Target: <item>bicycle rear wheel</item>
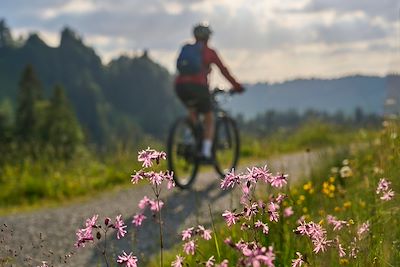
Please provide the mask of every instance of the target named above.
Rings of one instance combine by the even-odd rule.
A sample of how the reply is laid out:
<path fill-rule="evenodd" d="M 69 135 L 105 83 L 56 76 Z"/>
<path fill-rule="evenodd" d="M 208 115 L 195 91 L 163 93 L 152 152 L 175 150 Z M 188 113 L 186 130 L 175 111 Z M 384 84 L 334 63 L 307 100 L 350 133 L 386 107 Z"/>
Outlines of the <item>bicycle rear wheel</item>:
<path fill-rule="evenodd" d="M 167 146 L 167 159 L 169 170 L 174 172 L 173 177 L 176 185 L 182 189 L 188 189 L 193 182 L 196 176 L 198 169 L 197 152 L 199 145 L 198 140 L 196 137 L 194 128 L 187 118 L 181 118 L 175 122 L 170 131 Z"/>
<path fill-rule="evenodd" d="M 236 124 L 234 120 L 229 117 L 223 117 L 217 119 L 215 134 L 213 145 L 213 150 L 215 162 L 214 166 L 217 172 L 223 177 L 227 172 L 236 167 L 239 159 L 240 141 L 238 129 Z"/>

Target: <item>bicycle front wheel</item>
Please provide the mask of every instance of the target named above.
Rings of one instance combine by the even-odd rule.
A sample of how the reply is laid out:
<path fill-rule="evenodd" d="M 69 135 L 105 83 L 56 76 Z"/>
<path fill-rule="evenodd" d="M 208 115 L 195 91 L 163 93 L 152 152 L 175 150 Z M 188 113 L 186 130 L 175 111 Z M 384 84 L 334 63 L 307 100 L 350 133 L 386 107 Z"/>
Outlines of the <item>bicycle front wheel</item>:
<path fill-rule="evenodd" d="M 239 159 L 240 141 L 238 129 L 236 124 L 234 120 L 229 117 L 223 117 L 217 119 L 215 134 L 213 145 L 213 150 L 215 162 L 214 166 L 217 172 L 223 177 L 227 172 L 236 167 Z"/>
<path fill-rule="evenodd" d="M 173 177 L 177 186 L 182 189 L 188 189 L 194 180 L 198 170 L 197 154 L 197 150 L 199 146 L 198 141 L 196 137 L 194 128 L 187 118 L 181 118 L 175 122 L 170 131 L 167 146 L 167 159 L 169 170 L 174 172 Z"/>

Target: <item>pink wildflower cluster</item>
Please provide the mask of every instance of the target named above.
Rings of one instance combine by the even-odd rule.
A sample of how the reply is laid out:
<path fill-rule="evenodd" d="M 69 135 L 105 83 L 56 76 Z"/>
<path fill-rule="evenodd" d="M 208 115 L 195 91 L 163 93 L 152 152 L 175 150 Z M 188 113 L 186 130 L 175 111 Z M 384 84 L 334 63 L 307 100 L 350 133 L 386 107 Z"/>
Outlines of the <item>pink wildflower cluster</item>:
<path fill-rule="evenodd" d="M 248 188 L 243 188 L 244 192 L 248 190 L 254 186 L 258 181 L 263 181 L 261 182 L 268 183 L 274 187 L 280 188 L 287 184 L 287 179 L 288 175 L 278 173 L 275 177 L 269 170 L 266 165 L 263 167 L 253 167 L 247 169 L 247 173 L 243 174 L 235 174 L 234 170 L 228 173 L 222 181 L 220 186 L 223 189 L 233 188 L 236 185 L 244 185 Z"/>
<path fill-rule="evenodd" d="M 82 229 L 78 229 L 76 233 L 77 237 L 77 241 L 74 246 L 78 248 L 80 247 L 84 247 L 86 242 L 93 242 L 94 239 L 93 234 L 93 229 L 101 229 L 106 232 L 110 227 L 117 231 L 117 239 L 124 237 L 127 232 L 125 229 L 127 227 L 124 223 L 121 215 L 116 216 L 114 224 L 110 224 L 111 220 L 109 217 L 104 220 L 104 227 L 95 223 L 97 223 L 98 215 L 95 215 L 91 218 L 86 220 L 85 225 L 86 227 Z M 96 238 L 100 239 L 102 234 L 98 233 Z"/>
<path fill-rule="evenodd" d="M 78 229 L 78 230 L 76 233 L 78 239 L 76 243 L 75 242 L 75 247 L 79 248 L 80 247 L 85 247 L 85 243 L 88 242 L 92 242 L 94 239 L 92 232 L 93 228 L 97 228 L 96 224 L 97 218 L 98 220 L 98 215 L 95 215 L 91 218 L 86 220 L 85 227 L 86 225 L 86 227 L 82 229 Z"/>
<path fill-rule="evenodd" d="M 149 207 L 152 212 L 159 212 L 164 205 L 164 203 L 162 200 L 152 199 L 151 199 L 146 196 L 144 196 L 142 200 L 139 201 L 138 206 L 139 207 L 141 211 L 135 215 L 134 215 L 132 223 L 136 226 L 140 226 L 145 219 L 147 218 L 144 214 L 145 208 Z"/>
<path fill-rule="evenodd" d="M 329 215 L 327 215 L 327 220 L 328 224 L 333 225 L 333 229 L 334 231 L 341 230 L 343 226 L 347 226 L 350 224 L 346 221 L 342 220 L 338 220 L 335 216 Z"/>
<path fill-rule="evenodd" d="M 226 245 L 227 244 L 239 251 L 240 251 L 243 256 L 239 261 L 239 266 L 263 266 L 274 267 L 275 255 L 271 246 L 267 249 L 267 248 L 261 246 L 255 242 L 246 242 L 241 240 L 235 244 L 229 239 L 225 240 Z"/>
<path fill-rule="evenodd" d="M 196 246 L 196 241 L 195 237 L 198 236 L 202 237 L 205 240 L 209 240 L 213 237 L 211 235 L 212 231 L 208 229 L 205 229 L 205 227 L 201 225 L 198 225 L 196 229 L 193 227 L 186 229 L 182 231 L 182 240 L 187 242 L 183 245 L 183 249 L 186 254 L 190 255 L 194 255 L 196 250 L 197 244 Z"/>
<path fill-rule="evenodd" d="M 132 253 L 128 254 L 124 251 L 123 250 L 123 254 L 118 256 L 117 263 L 122 264 L 120 265 L 124 264 L 127 267 L 137 267 L 137 261 L 138 261 L 137 257 L 132 255 Z"/>
<path fill-rule="evenodd" d="M 396 193 L 390 188 L 391 182 L 385 179 L 386 178 L 381 178 L 378 184 L 376 191 L 377 194 L 382 194 L 382 196 L 380 198 L 381 200 L 388 201 L 392 199 Z"/>
<path fill-rule="evenodd" d="M 248 221 L 258 214 L 268 214 L 271 222 L 279 222 L 279 215 L 280 205 L 287 195 L 280 194 L 275 198 L 271 198 L 267 204 L 260 200 L 257 202 L 252 202 L 250 197 L 247 202 L 242 203 L 244 208 L 242 212 L 236 212 L 225 210 L 222 215 L 226 222 L 228 227 L 232 226 L 238 222 L 243 218 Z M 269 228 L 261 222 L 258 222 L 256 228 L 262 228 L 264 233 L 269 232 L 265 229 Z M 292 215 L 293 211 L 290 206 L 289 209 L 285 210 L 284 215 L 287 217 Z M 246 228 L 246 223 L 242 227 Z"/>
<path fill-rule="evenodd" d="M 166 153 L 162 151 L 160 152 L 157 151 L 148 147 L 146 150 L 143 150 L 139 152 L 138 159 L 139 162 L 143 162 L 142 165 L 143 168 L 147 168 L 152 167 L 153 163 L 155 160 L 158 165 L 160 161 L 160 159 L 166 159 Z"/>
<path fill-rule="evenodd" d="M 325 252 L 327 248 L 331 245 L 332 240 L 328 240 L 326 235 L 326 231 L 322 226 L 311 221 L 312 222 L 306 223 L 305 221 L 301 221 L 299 226 L 295 229 L 295 233 L 306 236 L 308 236 L 311 240 L 314 246 L 314 250 L 313 250 L 316 254 L 320 252 L 320 251 Z"/>
<path fill-rule="evenodd" d="M 297 258 L 292 260 L 292 267 L 300 267 L 305 263 L 306 263 L 303 256 L 300 252 L 296 252 Z"/>
<path fill-rule="evenodd" d="M 175 183 L 173 179 L 173 172 L 166 171 L 164 172 L 145 171 L 145 169 L 153 166 L 153 161 L 155 161 L 158 165 L 161 159 L 166 159 L 166 153 L 161 151 L 161 152 L 148 148 L 140 152 L 139 151 L 138 160 L 139 162 L 143 162 L 142 165 L 143 169 L 140 170 L 131 175 L 131 182 L 134 184 L 138 183 L 141 180 L 148 180 L 151 185 L 157 188 L 161 185 L 163 181 L 167 181 L 167 188 L 170 189 L 175 187 Z"/>

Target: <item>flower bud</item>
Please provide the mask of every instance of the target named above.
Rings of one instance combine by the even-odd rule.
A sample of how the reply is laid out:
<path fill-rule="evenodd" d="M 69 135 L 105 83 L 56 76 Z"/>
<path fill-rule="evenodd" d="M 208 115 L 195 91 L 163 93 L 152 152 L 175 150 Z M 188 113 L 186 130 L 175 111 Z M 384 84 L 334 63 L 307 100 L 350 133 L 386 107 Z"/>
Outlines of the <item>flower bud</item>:
<path fill-rule="evenodd" d="M 101 233 L 99 232 L 97 232 L 96 237 L 99 241 L 101 238 Z"/>

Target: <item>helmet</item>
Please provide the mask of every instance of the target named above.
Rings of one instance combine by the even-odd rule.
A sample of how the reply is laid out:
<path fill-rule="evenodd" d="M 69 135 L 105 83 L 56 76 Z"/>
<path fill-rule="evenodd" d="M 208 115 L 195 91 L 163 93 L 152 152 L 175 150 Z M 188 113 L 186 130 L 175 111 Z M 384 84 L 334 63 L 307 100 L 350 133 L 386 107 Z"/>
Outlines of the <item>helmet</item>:
<path fill-rule="evenodd" d="M 209 26 L 208 23 L 202 22 L 204 23 L 200 23 L 194 26 L 193 30 L 193 34 L 195 38 L 201 40 L 205 40 L 209 39 L 209 38 L 212 33 L 212 31 Z"/>

